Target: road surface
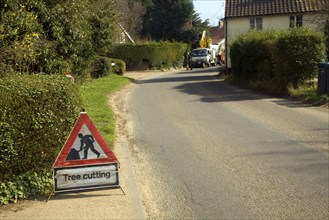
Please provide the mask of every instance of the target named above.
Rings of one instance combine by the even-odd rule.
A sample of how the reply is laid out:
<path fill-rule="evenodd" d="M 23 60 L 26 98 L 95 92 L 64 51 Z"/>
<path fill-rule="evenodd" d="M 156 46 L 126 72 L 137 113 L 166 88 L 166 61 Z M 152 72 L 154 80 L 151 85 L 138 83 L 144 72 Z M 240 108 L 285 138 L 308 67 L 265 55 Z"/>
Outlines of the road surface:
<path fill-rule="evenodd" d="M 286 218 L 303 219 L 329 219 L 329 183 L 328 150 L 329 134 L 328 128 L 329 118 L 328 108 L 309 107 L 299 103 L 263 95 L 231 85 L 216 77 L 219 69 L 211 68 L 205 70 L 199 69 L 168 74 L 145 80 L 137 80 L 128 97 L 127 111 L 130 130 L 130 141 L 140 193 L 147 218 L 246 219 Z"/>

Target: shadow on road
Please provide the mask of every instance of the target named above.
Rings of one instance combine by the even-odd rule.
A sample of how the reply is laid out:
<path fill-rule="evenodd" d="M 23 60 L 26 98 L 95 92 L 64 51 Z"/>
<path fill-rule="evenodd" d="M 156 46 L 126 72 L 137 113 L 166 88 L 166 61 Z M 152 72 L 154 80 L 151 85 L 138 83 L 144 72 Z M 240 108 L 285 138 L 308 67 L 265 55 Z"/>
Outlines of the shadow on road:
<path fill-rule="evenodd" d="M 166 77 L 156 78 L 145 80 L 139 80 L 140 85 L 141 84 L 154 83 L 160 83 L 177 82 L 190 82 L 197 81 L 214 80 L 216 76 L 212 75 L 203 75 L 205 76 L 198 75 L 192 76 L 194 75 L 185 75 L 185 77 L 182 73 L 182 76 L 172 77 Z"/>
<path fill-rule="evenodd" d="M 224 80 L 218 78 L 219 68 L 217 67 L 211 67 L 213 68 L 200 69 L 196 69 L 189 71 L 183 71 L 173 74 L 163 76 L 155 78 L 144 80 L 139 80 L 134 83 L 141 84 L 166 83 L 173 83 L 173 88 L 187 94 L 192 95 L 200 96 L 200 101 L 205 102 L 225 102 L 234 101 L 255 100 L 267 98 L 266 96 L 258 94 L 246 89 L 241 88 L 237 86 L 224 82 Z"/>
<path fill-rule="evenodd" d="M 212 81 L 199 82 L 185 83 L 180 85 L 174 88 L 180 91 L 186 93 L 190 95 L 197 95 L 201 97 L 200 100 L 203 102 L 225 102 L 236 101 L 257 100 L 267 98 L 267 97 L 259 95 L 255 93 L 250 92 L 250 91 L 227 83 L 222 80 L 214 80 Z"/>
<path fill-rule="evenodd" d="M 172 74 L 150 79 L 144 80 L 137 80 L 133 82 L 140 84 L 163 83 L 176 83 L 174 88 L 184 93 L 191 95 L 195 95 L 200 96 L 200 101 L 205 102 L 220 102 L 243 101 L 252 100 L 273 99 L 272 102 L 285 107 L 292 108 L 308 107 L 311 105 L 304 104 L 300 102 L 283 99 L 274 95 L 270 95 L 248 89 L 242 88 L 238 86 L 228 83 L 218 77 L 220 67 L 210 67 L 212 68 L 200 69 L 196 69 L 187 71 L 183 71 Z"/>
<path fill-rule="evenodd" d="M 179 82 L 186 82 L 199 81 L 203 81 L 214 80 L 218 74 L 219 72 L 219 68 L 215 67 L 211 67 L 213 68 L 201 69 L 196 69 L 188 71 L 184 71 L 178 72 L 172 75 L 167 75 L 155 78 L 143 80 L 138 80 L 134 82 L 140 84 L 153 83 L 158 83 Z"/>

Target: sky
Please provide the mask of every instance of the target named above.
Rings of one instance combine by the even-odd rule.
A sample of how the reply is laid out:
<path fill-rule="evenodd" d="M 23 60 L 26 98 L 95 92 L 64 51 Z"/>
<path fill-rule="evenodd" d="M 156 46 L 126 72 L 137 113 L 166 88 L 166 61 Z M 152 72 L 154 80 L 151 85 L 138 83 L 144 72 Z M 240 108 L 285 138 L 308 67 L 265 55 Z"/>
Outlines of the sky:
<path fill-rule="evenodd" d="M 225 10 L 224 4 L 225 0 L 193 0 L 194 8 L 196 12 L 202 20 L 209 19 L 209 21 L 210 25 L 215 26 L 217 25 L 220 18 L 224 18 L 224 14 Z"/>

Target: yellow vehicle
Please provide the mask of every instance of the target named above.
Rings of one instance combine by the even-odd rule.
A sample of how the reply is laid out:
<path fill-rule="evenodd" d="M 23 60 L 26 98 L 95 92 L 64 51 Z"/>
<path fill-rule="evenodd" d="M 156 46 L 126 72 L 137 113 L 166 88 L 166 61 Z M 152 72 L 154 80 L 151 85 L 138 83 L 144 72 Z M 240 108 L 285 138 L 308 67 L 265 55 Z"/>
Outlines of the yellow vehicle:
<path fill-rule="evenodd" d="M 204 30 L 202 33 L 201 39 L 199 41 L 199 48 L 209 48 L 211 43 L 211 41 L 209 37 L 209 36 L 206 35 L 206 31 Z"/>

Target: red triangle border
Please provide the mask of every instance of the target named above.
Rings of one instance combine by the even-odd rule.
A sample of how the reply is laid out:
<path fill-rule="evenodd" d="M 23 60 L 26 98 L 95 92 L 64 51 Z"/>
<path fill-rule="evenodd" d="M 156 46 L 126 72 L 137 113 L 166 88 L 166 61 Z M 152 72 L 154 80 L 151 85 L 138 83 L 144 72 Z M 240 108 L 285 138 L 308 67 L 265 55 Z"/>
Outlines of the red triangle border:
<path fill-rule="evenodd" d="M 96 164 L 111 163 L 119 163 L 116 157 L 109 147 L 106 142 L 89 117 L 86 112 L 81 112 L 63 147 L 60 152 L 55 162 L 52 167 L 52 169 L 56 168 L 74 166 L 92 165 Z M 75 160 L 66 161 L 66 158 L 70 150 L 71 149 L 78 134 L 84 124 L 85 124 L 94 138 L 102 149 L 106 156 L 106 158 L 87 159 Z"/>

